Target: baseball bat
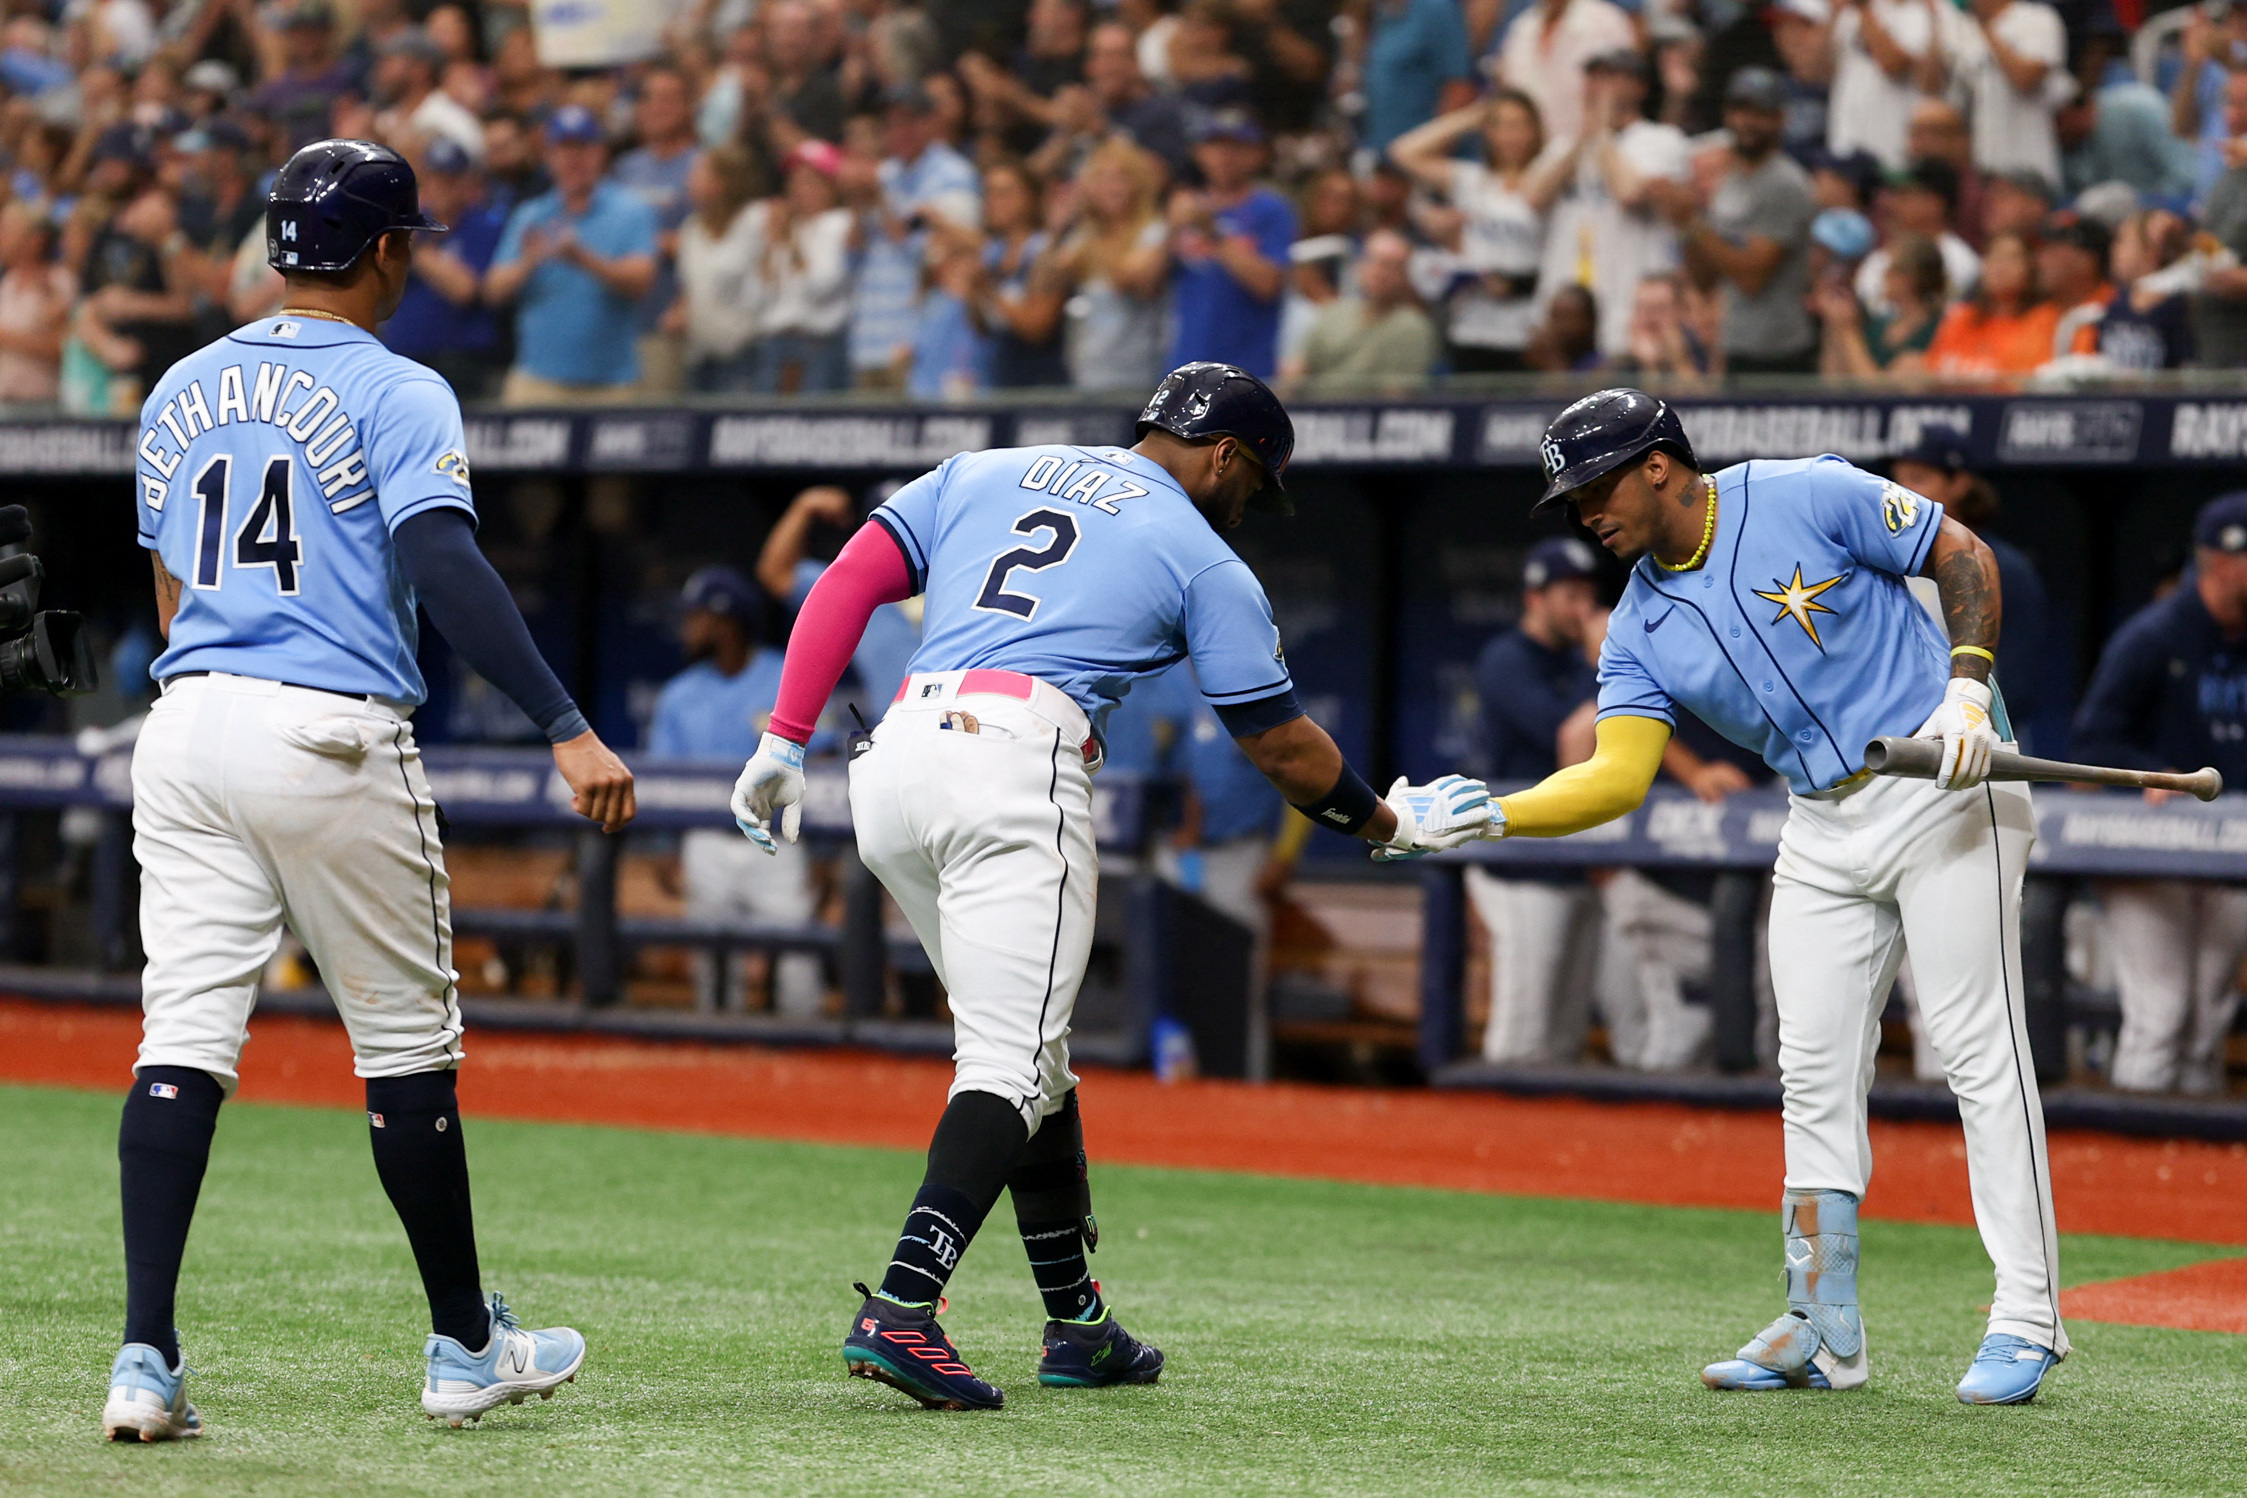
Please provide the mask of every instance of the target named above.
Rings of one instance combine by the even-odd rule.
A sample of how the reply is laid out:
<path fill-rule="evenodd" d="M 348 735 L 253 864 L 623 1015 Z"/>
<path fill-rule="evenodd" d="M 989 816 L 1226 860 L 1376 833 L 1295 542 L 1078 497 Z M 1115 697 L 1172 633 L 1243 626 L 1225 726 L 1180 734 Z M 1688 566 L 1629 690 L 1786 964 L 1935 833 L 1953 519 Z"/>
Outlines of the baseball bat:
<path fill-rule="evenodd" d="M 2148 771 L 2047 760 L 2001 751 L 1992 753 L 1989 780 L 2067 782 L 2165 790 L 2193 795 L 2203 801 L 2212 801 L 2224 790 L 2221 774 L 2212 767 L 2189 773 Z M 1939 770 L 1943 752 L 1940 741 L 1886 735 L 1872 740 L 1865 748 L 1865 767 L 1873 773 L 1911 778 L 1932 778 Z"/>

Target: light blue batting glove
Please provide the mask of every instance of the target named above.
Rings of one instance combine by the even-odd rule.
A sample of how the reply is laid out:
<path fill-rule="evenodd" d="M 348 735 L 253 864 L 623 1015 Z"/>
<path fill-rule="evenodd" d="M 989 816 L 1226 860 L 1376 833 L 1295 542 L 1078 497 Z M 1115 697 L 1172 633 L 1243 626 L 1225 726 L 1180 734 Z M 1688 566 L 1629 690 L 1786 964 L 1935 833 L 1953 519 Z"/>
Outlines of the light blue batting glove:
<path fill-rule="evenodd" d="M 767 731 L 738 779 L 729 803 L 738 827 L 751 842 L 769 854 L 778 854 L 771 830 L 777 813 L 781 835 L 792 845 L 798 840 L 804 784 L 805 746 Z"/>
<path fill-rule="evenodd" d="M 1390 841 L 1374 848 L 1373 859 L 1383 862 L 1399 861 L 1453 848 L 1492 834 L 1493 816 L 1503 819 L 1483 782 L 1454 774 L 1444 776 L 1424 786 L 1414 786 L 1400 776 L 1384 799 L 1397 818 L 1397 830 Z"/>

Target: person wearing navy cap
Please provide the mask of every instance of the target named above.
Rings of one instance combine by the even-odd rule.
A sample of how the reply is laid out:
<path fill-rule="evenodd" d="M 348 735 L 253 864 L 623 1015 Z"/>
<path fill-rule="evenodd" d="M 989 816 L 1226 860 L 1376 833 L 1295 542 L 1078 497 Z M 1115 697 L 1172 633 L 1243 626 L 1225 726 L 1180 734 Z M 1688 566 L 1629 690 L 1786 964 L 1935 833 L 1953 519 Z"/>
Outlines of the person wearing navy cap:
<path fill-rule="evenodd" d="M 1194 159 L 1206 182 L 1203 191 L 1180 188 L 1172 194 L 1168 213 L 1176 330 L 1169 361 L 1174 367 L 1203 360 L 1234 364 L 1261 379 L 1272 379 L 1277 369 L 1281 300 L 1297 218 L 1287 199 L 1258 180 L 1267 163 L 1266 137 L 1252 112 L 1230 107 L 1213 113 L 1195 134 Z"/>
<path fill-rule="evenodd" d="M 2247 490 L 2210 500 L 2194 522 L 2194 561 L 2180 586 L 2136 612 L 2108 641 L 2074 723 L 2072 754 L 2086 762 L 2147 769 L 2218 768 L 2229 787 L 2247 784 Z M 2123 1012 L 2109 1078 L 2118 1090 L 2215 1094 L 2226 1089 L 2226 1045 L 2237 1000 L 2233 978 L 2247 943 L 2247 889 L 2183 880 L 2112 880 L 2097 884 Z M 2159 802 L 2166 793 L 2148 790 L 2146 800 Z"/>
<path fill-rule="evenodd" d="M 1573 536 L 1538 541 L 1524 562 L 1520 621 L 1485 647 L 1474 670 L 1485 733 L 1489 781 L 1539 781 L 1558 769 L 1558 739 L 1563 723 L 1597 693 L 1595 664 L 1606 617 L 1598 584 L 1600 564 L 1590 545 Z M 1501 878 L 1473 865 L 1466 874 L 1468 894 L 1492 942 L 1489 1012 L 1481 1049 L 1486 1060 L 1517 1065 L 1575 1061 L 1582 1051 L 1598 957 L 1601 915 L 1598 894 L 1579 870 Z"/>
<path fill-rule="evenodd" d="M 767 598 L 760 588 L 733 567 L 712 564 L 693 573 L 681 589 L 679 639 L 688 663 L 659 693 L 647 737 L 647 753 L 661 759 L 737 764 L 754 753 L 771 715 L 781 679 L 782 653 L 762 642 Z M 680 873 L 689 919 L 701 921 L 756 920 L 809 924 L 816 910 L 808 849 L 785 841 L 770 858 L 731 830 L 696 829 L 682 835 Z M 813 952 L 791 952 L 777 957 L 773 967 L 771 1009 L 797 1019 L 819 1015 L 825 995 L 820 960 Z M 703 1010 L 744 1007 L 745 967 L 737 952 L 722 969 L 706 955 L 697 958 L 698 1001 Z"/>
<path fill-rule="evenodd" d="M 641 200 L 604 178 L 607 161 L 605 130 L 590 108 L 568 103 L 553 112 L 545 125 L 546 165 L 554 185 L 550 191 L 515 208 L 483 284 L 487 304 L 516 307 L 516 360 L 503 385 L 502 400 L 511 405 L 572 404 L 629 399 L 639 383 L 638 307 L 657 277 L 657 220 Z"/>
<path fill-rule="evenodd" d="M 497 314 L 483 302 L 484 279 L 505 231 L 508 215 L 490 196 L 484 172 L 459 142 L 441 136 L 431 141 L 423 155 L 419 177 L 423 202 L 451 231 L 442 237 L 425 235 L 417 242 L 413 277 L 395 315 L 380 329 L 382 340 L 394 351 L 428 366 L 444 377 L 464 402 L 496 396 L 505 371 L 504 341 Z"/>

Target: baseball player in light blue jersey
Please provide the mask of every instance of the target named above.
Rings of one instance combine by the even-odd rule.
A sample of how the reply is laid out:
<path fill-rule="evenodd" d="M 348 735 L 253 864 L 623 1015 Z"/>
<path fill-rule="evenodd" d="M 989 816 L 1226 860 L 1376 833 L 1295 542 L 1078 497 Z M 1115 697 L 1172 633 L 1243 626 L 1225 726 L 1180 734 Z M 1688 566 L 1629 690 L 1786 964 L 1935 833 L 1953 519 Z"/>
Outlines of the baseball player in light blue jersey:
<path fill-rule="evenodd" d="M 1002 1189 L 1008 1189 L 1047 1315 L 1038 1380 L 1051 1386 L 1154 1382 L 1163 1354 L 1124 1333 L 1101 1299 L 1084 1256 L 1097 1241 L 1067 1037 L 1092 940 L 1097 868 L 1090 776 L 1100 760 L 1100 721 L 1137 679 L 1190 657 L 1203 695 L 1260 771 L 1312 820 L 1367 839 L 1391 856 L 1413 856 L 1482 836 L 1490 827 L 1487 789 L 1457 776 L 1377 797 L 1298 704 L 1262 586 L 1222 539 L 1254 495 L 1276 503 L 1294 435 L 1284 410 L 1262 383 L 1233 366 L 1203 363 L 1174 371 L 1144 409 L 1135 448 L 1036 447 L 960 455 L 897 491 L 854 536 L 813 590 L 794 628 L 772 725 L 738 781 L 733 809 L 752 842 L 788 835 L 803 788 L 803 747 L 867 620 L 879 606 L 924 593 L 924 640 L 895 702 L 851 767 L 851 801 L 860 852 L 911 921 L 945 987 L 956 1024 L 955 1081 L 929 1153 L 927 1172 L 879 1289 L 867 1291 L 843 1347 L 849 1372 L 889 1383 L 933 1408 L 999 1408 L 1004 1396 L 964 1363 L 935 1319 L 942 1290 Z"/>
<path fill-rule="evenodd" d="M 406 716 L 425 694 L 415 662 L 418 603 L 455 649 L 545 730 L 576 810 L 614 831 L 634 815 L 631 775 L 597 738 L 536 650 L 506 588 L 473 544 L 474 511 L 458 402 L 434 373 L 384 349 L 372 330 L 395 309 L 411 275 L 412 231 L 438 229 L 419 211 L 412 169 L 391 150 L 363 142 L 326 140 L 300 150 L 280 172 L 268 204 L 269 260 L 287 278 L 283 309 L 181 360 L 157 384 L 142 410 L 135 497 L 141 543 L 150 551 L 167 648 L 151 669 L 163 690 L 138 740 L 133 767 L 135 854 L 141 866 L 144 1038 L 119 1133 L 128 1316 L 102 1419 L 107 1437 L 151 1441 L 199 1435 L 172 1318 L 179 1268 L 220 1105 L 232 1090 L 260 975 L 287 925 L 310 949 L 351 1037 L 379 1176 L 403 1223 L 432 1309 L 422 1409 L 455 1425 L 573 1378 L 586 1350 L 576 1331 L 521 1329 L 499 1296 L 482 1293 L 453 1071 L 463 1056 L 438 816 Z"/>
<path fill-rule="evenodd" d="M 1623 814 L 1643 801 L 1681 705 L 1786 778 L 1793 794 L 1775 871 L 1769 956 L 1778 1012 L 1786 1155 L 1783 1207 L 1789 1311 L 1702 1377 L 1714 1389 L 1858 1388 L 1871 1373 L 1857 1286 L 1857 1212 L 1872 1170 L 1866 1110 L 1884 1000 L 1908 944 L 1928 1032 L 1959 1102 L 1977 1223 L 1997 1273 L 1987 1335 L 1957 1390 L 1968 1404 L 2026 1403 L 2069 1346 L 2060 1320 L 2056 1236 L 2040 1101 L 2024 1023 L 2019 937 L 2020 891 L 2036 824 L 2026 785 L 1985 783 L 1991 751 L 2011 736 L 1991 674 L 2002 604 L 1989 549 L 1933 502 L 1835 458 L 1751 462 L 1704 476 L 1674 411 L 1644 391 L 1611 390 L 1583 399 L 1554 420 L 1543 448 L 1550 483 L 1540 506 L 1566 503 L 1606 546 L 1636 563 L 1602 647 L 1596 754 L 1501 802 L 1504 835 L 1562 836 Z M 1913 734 L 1942 741 L 1943 759 L 1933 783 L 1870 776 L 1863 751 L 1875 736 Z M 1937 583 L 1949 639 L 1906 587 L 1915 575 Z"/>

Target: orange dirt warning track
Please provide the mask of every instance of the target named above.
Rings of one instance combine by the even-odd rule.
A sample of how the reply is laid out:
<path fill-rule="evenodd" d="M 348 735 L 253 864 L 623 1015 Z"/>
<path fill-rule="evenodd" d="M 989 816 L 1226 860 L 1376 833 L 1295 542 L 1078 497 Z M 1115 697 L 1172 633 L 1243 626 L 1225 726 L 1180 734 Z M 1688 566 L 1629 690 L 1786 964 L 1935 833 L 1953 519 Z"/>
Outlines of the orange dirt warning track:
<path fill-rule="evenodd" d="M 1089 1149 L 1101 1161 L 1463 1190 L 1773 1211 L 1781 1181 L 1781 1130 L 1776 1114 L 1459 1093 L 1199 1082 L 1165 1085 L 1142 1073 L 1087 1069 L 1082 1090 Z M 460 1091 L 472 1115 L 923 1149 L 950 1082 L 949 1064 L 856 1051 L 791 1051 L 471 1030 Z M 2247 1147 L 2062 1132 L 2051 1141 L 2055 1197 L 2064 1230 L 2247 1245 Z M 122 1091 L 138 1044 L 139 1015 L 131 1009 L 56 1006 L 0 999 L 0 1079 Z M 1971 1225 L 1963 1146 L 1956 1126 L 1874 1121 L 1877 1170 L 1865 1212 L 1893 1220 Z M 258 1017 L 242 1065 L 241 1097 L 270 1102 L 358 1108 L 364 1099 L 340 1025 L 285 1016 Z"/>

